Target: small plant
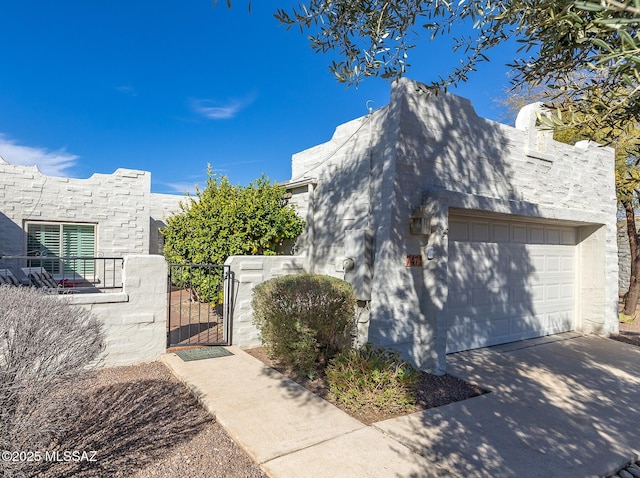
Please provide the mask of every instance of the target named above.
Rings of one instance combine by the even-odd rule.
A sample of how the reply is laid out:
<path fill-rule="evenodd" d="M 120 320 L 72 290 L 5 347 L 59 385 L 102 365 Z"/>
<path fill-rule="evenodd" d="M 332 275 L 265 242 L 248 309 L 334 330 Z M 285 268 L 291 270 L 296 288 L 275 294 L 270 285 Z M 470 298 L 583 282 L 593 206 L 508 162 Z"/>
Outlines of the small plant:
<path fill-rule="evenodd" d="M 408 363 L 402 360 L 399 352 L 377 347 L 371 344 L 366 344 L 363 348 L 356 350 L 348 350 L 336 356 L 326 368 L 326 374 L 332 399 L 345 406 L 348 410 L 364 412 L 369 411 L 392 413 L 403 413 L 411 410 L 416 402 L 416 387 L 421 374 Z"/>
<path fill-rule="evenodd" d="M 635 317 L 633 316 L 628 316 L 626 315 L 622 312 L 620 312 L 619 315 L 619 321 L 620 323 L 631 324 L 635 322 Z"/>
<path fill-rule="evenodd" d="M 269 355 L 295 371 L 311 378 L 320 370 L 338 353 L 350 347 L 352 338 L 351 334 L 354 324 L 355 297 L 351 286 L 346 281 L 327 276 L 308 274 L 298 274 L 271 279 L 255 287 L 253 300 L 254 322 L 260 331 L 261 337 Z"/>

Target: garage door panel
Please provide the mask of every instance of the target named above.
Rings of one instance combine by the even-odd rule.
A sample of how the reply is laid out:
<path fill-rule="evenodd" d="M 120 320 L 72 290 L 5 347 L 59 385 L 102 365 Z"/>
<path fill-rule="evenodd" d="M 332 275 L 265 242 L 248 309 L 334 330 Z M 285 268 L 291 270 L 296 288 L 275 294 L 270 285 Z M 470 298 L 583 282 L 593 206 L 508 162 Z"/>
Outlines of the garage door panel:
<path fill-rule="evenodd" d="M 449 224 L 449 237 L 457 241 L 469 241 L 468 226 L 468 220 L 462 220 L 450 219 Z"/>
<path fill-rule="evenodd" d="M 449 236 L 449 299 L 447 307 L 448 326 L 447 351 L 452 352 L 572 330 L 574 315 L 575 245 L 577 237 L 575 229 L 569 227 L 499 221 L 477 220 L 456 217 L 455 232 Z"/>
<path fill-rule="evenodd" d="M 490 225 L 485 222 L 472 222 L 470 230 L 471 234 L 470 240 L 474 241 L 483 242 L 488 242 L 490 239 Z"/>
<path fill-rule="evenodd" d="M 544 228 L 541 226 L 537 227 L 533 226 L 529 228 L 528 242 L 535 244 L 540 244 L 544 242 Z"/>
<path fill-rule="evenodd" d="M 528 257 L 530 257 L 530 261 L 532 269 L 537 272 L 542 272 L 545 270 L 546 264 L 545 266 L 546 260 L 544 255 L 534 254 L 532 254 Z"/>
<path fill-rule="evenodd" d="M 479 307 L 489 305 L 490 301 L 490 291 L 485 289 L 479 289 L 477 288 L 472 290 L 471 303 L 470 305 L 474 307 Z"/>
<path fill-rule="evenodd" d="M 466 309 L 469 305 L 469 295 L 467 290 L 458 289 L 454 289 L 450 288 L 449 291 L 448 309 L 451 311 L 458 309 Z"/>
<path fill-rule="evenodd" d="M 449 349 L 455 347 L 465 350 L 501 344 L 513 341 L 526 339 L 540 336 L 547 327 L 542 327 L 538 318 L 533 318 L 530 316 L 522 316 L 497 320 L 485 321 L 476 321 L 469 323 L 452 326 L 449 332 L 447 347 Z"/>
<path fill-rule="evenodd" d="M 475 348 L 483 347 L 487 344 L 495 345 L 509 335 L 509 322 L 507 318 L 503 320 L 482 322 L 476 322 L 452 326 L 449 331 L 447 349 L 451 346 L 463 347 L 464 350 Z"/>
<path fill-rule="evenodd" d="M 502 287 L 512 272 L 511 268 L 512 260 L 500 253 L 498 244 L 484 244 L 454 243 L 450 246 L 449 254 L 460 259 L 448 263 L 448 275 L 454 279 L 452 287 L 469 288 L 494 282 Z M 507 260 L 497 260 L 501 257 Z"/>
<path fill-rule="evenodd" d="M 554 245 L 560 243 L 561 234 L 559 229 L 551 228 L 547 227 L 545 233 L 545 243 Z"/>
<path fill-rule="evenodd" d="M 557 299 L 555 300 L 551 300 L 539 303 L 535 308 L 535 313 L 540 315 L 548 313 L 559 312 L 563 312 L 565 311 L 572 312 L 573 308 L 569 306 L 565 300 L 561 299 Z"/>
<path fill-rule="evenodd" d="M 578 233 L 577 229 L 573 228 L 569 229 L 567 229 L 562 232 L 562 244 L 565 245 L 576 245 L 578 241 Z"/>
<path fill-rule="evenodd" d="M 545 293 L 543 299 L 545 302 L 554 301 L 558 301 L 563 304 L 566 304 L 566 306 L 570 306 L 571 302 L 566 299 L 572 299 L 574 294 L 573 290 L 573 286 L 569 285 L 566 283 L 556 283 L 554 284 L 548 284 L 544 286 Z M 544 304 L 538 304 L 541 306 Z"/>
<path fill-rule="evenodd" d="M 480 306 L 473 306 L 454 308 L 448 308 L 448 322 L 450 326 L 457 326 L 469 323 L 485 322 L 489 322 L 517 317 L 533 316 L 533 312 L 527 303 L 504 303 L 497 303 Z"/>
<path fill-rule="evenodd" d="M 529 292 L 526 288 L 522 287 L 509 287 L 509 297 L 508 299 L 510 303 L 514 303 L 523 302 L 527 301 L 529 296 Z"/>
<path fill-rule="evenodd" d="M 517 226 L 513 225 L 511 228 L 511 237 L 510 235 L 511 240 L 510 242 L 523 244 L 527 243 L 527 238 L 528 232 L 526 226 Z"/>
<path fill-rule="evenodd" d="M 545 327 L 544 321 L 538 317 L 530 315 L 517 317 L 511 319 L 510 324 L 509 338 L 509 341 L 515 340 L 519 340 L 536 336 L 539 336 L 542 331 Z"/>
<path fill-rule="evenodd" d="M 558 311 L 554 312 L 547 313 L 548 321 L 548 328 L 551 333 L 559 333 L 568 330 L 572 327 L 573 323 L 573 316 L 572 311 Z"/>
<path fill-rule="evenodd" d="M 544 300 L 545 292 L 544 285 L 531 285 L 527 288 L 520 289 L 520 301 L 528 303 L 535 303 Z"/>
<path fill-rule="evenodd" d="M 545 257 L 544 272 L 556 272 L 560 271 L 560 258 L 554 255 L 549 255 Z"/>
<path fill-rule="evenodd" d="M 493 237 L 493 242 L 509 242 L 510 234 L 510 230 L 508 225 L 498 224 L 499 225 L 494 224 L 492 227 Z"/>
<path fill-rule="evenodd" d="M 558 284 L 551 284 L 544 287 L 545 290 L 544 299 L 546 301 L 558 300 L 560 297 L 560 285 Z"/>

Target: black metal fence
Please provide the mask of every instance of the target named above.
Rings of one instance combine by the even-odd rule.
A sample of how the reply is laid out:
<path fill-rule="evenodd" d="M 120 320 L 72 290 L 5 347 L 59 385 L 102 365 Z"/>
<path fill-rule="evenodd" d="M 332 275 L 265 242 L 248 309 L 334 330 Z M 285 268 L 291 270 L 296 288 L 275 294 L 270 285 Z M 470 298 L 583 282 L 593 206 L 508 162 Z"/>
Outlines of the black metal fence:
<path fill-rule="evenodd" d="M 230 312 L 229 305 L 224 299 L 229 296 L 230 278 L 230 266 L 206 264 L 169 264 L 168 316 L 167 325 L 167 347 L 173 347 L 203 345 L 228 345 L 230 341 L 230 331 L 229 324 Z"/>
<path fill-rule="evenodd" d="M 122 290 L 122 272 L 124 259 L 120 257 L 68 257 L 46 256 L 1 256 L 0 261 L 0 276 L 6 280 L 2 283 L 14 283 L 57 290 L 68 293 L 83 293 Z"/>

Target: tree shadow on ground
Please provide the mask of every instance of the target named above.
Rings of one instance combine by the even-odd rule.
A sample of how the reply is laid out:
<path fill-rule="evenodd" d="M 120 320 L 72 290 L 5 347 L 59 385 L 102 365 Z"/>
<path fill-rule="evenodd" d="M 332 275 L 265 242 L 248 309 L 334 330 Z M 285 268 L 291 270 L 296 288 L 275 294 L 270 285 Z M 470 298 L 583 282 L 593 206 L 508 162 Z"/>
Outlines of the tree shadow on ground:
<path fill-rule="evenodd" d="M 540 477 L 564 475 L 571 476 L 610 476 L 627 463 L 637 458 L 638 440 L 636 431 L 640 418 L 634 409 L 638 399 L 640 349 L 599 337 L 586 336 L 562 340 L 542 339 L 524 343 L 522 348 L 512 350 L 508 347 L 463 352 L 452 357 L 452 372 L 471 382 L 482 382 L 492 393 L 463 402 L 417 414 L 392 424 L 379 424 L 380 428 L 418 454 L 441 466 L 456 476 L 523 476 Z"/>
<path fill-rule="evenodd" d="M 27 476 L 67 477 L 130 476 L 135 471 L 166 456 L 170 449 L 194 437 L 213 419 L 201 409 L 197 401 L 182 384 L 164 380 L 154 379 L 120 383 L 97 387 L 81 392 L 76 396 L 69 395 L 68 403 L 52 418 L 66 425 L 46 449 L 50 451 L 84 451 L 88 452 L 88 457 L 95 456 L 95 461 L 42 461 L 28 470 Z"/>

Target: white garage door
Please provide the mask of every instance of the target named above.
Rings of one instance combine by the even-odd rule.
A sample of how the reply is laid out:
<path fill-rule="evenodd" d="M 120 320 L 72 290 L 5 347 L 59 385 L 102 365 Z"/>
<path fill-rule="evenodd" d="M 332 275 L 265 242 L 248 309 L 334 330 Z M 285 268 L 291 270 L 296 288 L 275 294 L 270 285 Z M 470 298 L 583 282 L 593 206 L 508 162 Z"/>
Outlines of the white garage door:
<path fill-rule="evenodd" d="M 461 216 L 451 216 L 449 224 L 448 296 L 447 313 L 448 326 L 447 353 L 476 348 L 568 331 L 574 329 L 575 301 L 575 265 L 577 230 L 573 227 Z"/>

